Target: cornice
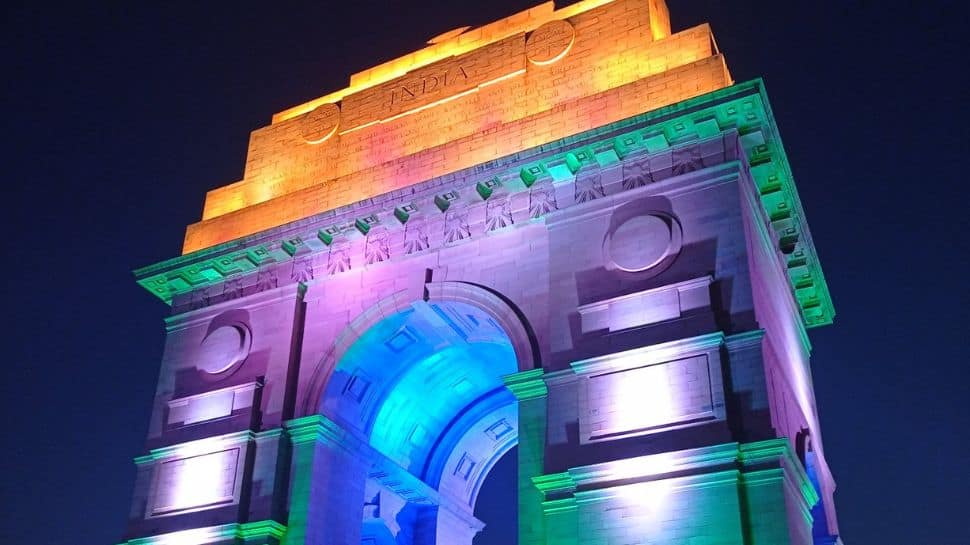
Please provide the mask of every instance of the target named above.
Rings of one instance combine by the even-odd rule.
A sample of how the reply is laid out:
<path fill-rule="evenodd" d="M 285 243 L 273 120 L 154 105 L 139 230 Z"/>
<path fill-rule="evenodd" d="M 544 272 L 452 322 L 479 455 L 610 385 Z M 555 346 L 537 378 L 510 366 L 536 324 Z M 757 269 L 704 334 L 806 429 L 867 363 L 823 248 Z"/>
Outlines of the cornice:
<path fill-rule="evenodd" d="M 535 487 L 546 496 L 564 493 L 571 493 L 575 491 L 576 487 L 576 483 L 571 474 L 567 472 L 550 474 L 536 476 L 531 479 Z"/>
<path fill-rule="evenodd" d="M 178 545 L 190 543 L 204 543 L 232 539 L 242 540 L 263 537 L 270 537 L 280 540 L 286 535 L 287 527 L 281 523 L 271 520 L 263 520 L 254 522 L 236 523 L 192 529 L 146 537 L 134 538 L 123 542 L 118 545 Z"/>
<path fill-rule="evenodd" d="M 279 283 L 301 283 L 328 275 L 401 258 L 435 248 L 424 247 L 395 256 L 369 249 L 370 235 L 383 236 L 404 230 L 407 223 L 415 217 L 430 219 L 489 205 L 490 200 L 512 199 L 522 194 L 530 204 L 514 224 L 528 223 L 569 207 L 584 205 L 578 198 L 553 200 L 551 205 L 541 204 L 550 194 L 563 196 L 562 186 L 580 184 L 595 177 L 616 175 L 623 165 L 658 159 L 692 147 L 719 142 L 726 148 L 739 142 L 770 227 L 777 258 L 787 272 L 791 291 L 806 328 L 831 323 L 835 313 L 762 81 L 758 79 L 735 85 L 470 168 L 239 239 L 185 255 L 134 271 L 138 283 L 170 305 L 174 298 L 204 292 L 200 305 L 212 298 L 223 300 L 244 294 L 244 286 L 275 286 Z M 496 226 L 482 222 L 464 240 L 488 235 Z M 355 252 L 344 265 L 342 252 Z M 670 169 L 669 178 L 679 175 L 677 169 Z M 338 264 L 330 258 L 340 252 Z"/>
<path fill-rule="evenodd" d="M 740 445 L 739 460 L 745 468 L 759 468 L 769 466 L 764 470 L 747 472 L 752 480 L 757 475 L 771 475 L 776 466 L 784 470 L 783 474 L 789 486 L 798 491 L 806 506 L 810 509 L 819 499 L 818 494 L 811 482 L 805 468 L 794 452 L 788 439 L 781 438 Z"/>
<path fill-rule="evenodd" d="M 540 397 L 544 397 L 548 394 L 548 390 L 544 380 L 544 370 L 540 368 L 507 375 L 502 377 L 506 387 L 521 401 Z"/>
<path fill-rule="evenodd" d="M 741 473 L 735 468 L 711 473 L 674 477 L 673 486 L 668 490 L 676 490 L 695 489 L 719 486 L 726 486 L 736 485 L 741 478 Z M 598 502 L 624 496 L 623 487 L 625 486 L 642 484 L 638 483 L 621 484 L 614 487 L 577 491 L 574 496 L 578 504 L 585 504 Z"/>
<path fill-rule="evenodd" d="M 214 452 L 241 445 L 253 440 L 279 436 L 282 431 L 278 428 L 257 432 L 247 430 L 170 445 L 151 450 L 148 454 L 133 458 L 137 466 L 148 464 L 164 459 L 189 457 Z"/>
<path fill-rule="evenodd" d="M 338 424 L 325 416 L 319 414 L 315 414 L 286 421 L 284 427 L 292 443 L 298 445 L 310 442 L 319 442 L 329 445 L 342 448 L 352 453 L 361 447 L 361 441 L 349 433 Z"/>
<path fill-rule="evenodd" d="M 543 495 L 545 509 L 556 510 L 569 505 L 573 499 L 581 503 L 613 497 L 621 487 L 662 480 L 671 480 L 675 488 L 695 488 L 740 481 L 749 484 L 762 482 L 781 481 L 798 493 L 803 502 L 803 509 L 810 509 L 819 499 L 802 465 L 797 459 L 787 438 L 780 438 L 751 443 L 729 443 L 680 451 L 661 453 L 572 468 L 565 472 L 532 477 L 532 483 Z"/>
<path fill-rule="evenodd" d="M 722 331 L 708 334 L 656 344 L 573 362 L 569 365 L 577 375 L 585 375 L 667 362 L 672 359 L 688 357 L 717 350 L 724 342 L 725 337 Z"/>
<path fill-rule="evenodd" d="M 576 381 L 577 377 L 572 368 L 565 368 L 557 370 L 551 371 L 546 371 L 543 376 L 543 380 L 548 387 L 555 387 L 564 384 L 572 383 Z"/>
<path fill-rule="evenodd" d="M 730 349 L 744 348 L 751 346 L 760 346 L 762 340 L 766 333 L 765 329 L 757 329 L 726 336 L 724 340 L 726 346 Z"/>

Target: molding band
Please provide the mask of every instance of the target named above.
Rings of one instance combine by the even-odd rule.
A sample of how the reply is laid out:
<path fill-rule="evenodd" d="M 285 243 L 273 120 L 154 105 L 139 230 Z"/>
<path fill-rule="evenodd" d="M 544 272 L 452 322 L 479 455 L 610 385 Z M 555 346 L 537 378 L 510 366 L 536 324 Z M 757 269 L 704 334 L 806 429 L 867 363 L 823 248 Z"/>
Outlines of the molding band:
<path fill-rule="evenodd" d="M 240 539 L 244 540 L 263 537 L 273 538 L 278 541 L 286 535 L 287 527 L 281 523 L 271 520 L 242 523 L 236 523 L 186 530 L 146 537 L 135 538 L 119 543 L 119 545 L 201 545 L 208 542 L 230 539 Z"/>
<path fill-rule="evenodd" d="M 544 397 L 548 394 L 548 389 L 543 378 L 544 370 L 540 368 L 503 376 L 502 379 L 506 386 L 516 397 L 520 401 Z"/>

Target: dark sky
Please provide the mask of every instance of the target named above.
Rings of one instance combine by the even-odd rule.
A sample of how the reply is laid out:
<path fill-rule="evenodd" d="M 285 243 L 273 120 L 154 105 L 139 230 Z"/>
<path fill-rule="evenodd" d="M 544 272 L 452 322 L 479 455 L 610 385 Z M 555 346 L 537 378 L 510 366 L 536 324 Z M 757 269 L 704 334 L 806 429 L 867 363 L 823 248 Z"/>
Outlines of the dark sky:
<path fill-rule="evenodd" d="M 134 476 L 132 457 L 141 454 L 162 346 L 165 306 L 134 283 L 130 270 L 178 255 L 185 225 L 199 219 L 205 190 L 240 179 L 249 131 L 267 124 L 273 113 L 344 86 L 350 73 L 420 47 L 425 39 L 456 26 L 481 24 L 533 5 L 533 0 L 477 2 L 429 0 L 388 4 L 358 0 L 333 8 L 331 2 L 122 2 L 7 5 L 2 8 L 2 153 L 4 260 L 4 369 L 0 537 L 4 543 L 94 545 L 114 544 L 122 532 Z M 827 454 L 839 485 L 836 499 L 846 545 L 956 545 L 970 542 L 966 512 L 968 480 L 968 291 L 963 280 L 968 262 L 967 178 L 957 166 L 967 155 L 967 16 L 959 2 L 927 2 L 896 10 L 891 2 L 731 2 L 669 0 L 675 31 L 709 20 L 736 80 L 764 77 L 838 313 L 835 325 L 812 331 L 814 376 Z"/>

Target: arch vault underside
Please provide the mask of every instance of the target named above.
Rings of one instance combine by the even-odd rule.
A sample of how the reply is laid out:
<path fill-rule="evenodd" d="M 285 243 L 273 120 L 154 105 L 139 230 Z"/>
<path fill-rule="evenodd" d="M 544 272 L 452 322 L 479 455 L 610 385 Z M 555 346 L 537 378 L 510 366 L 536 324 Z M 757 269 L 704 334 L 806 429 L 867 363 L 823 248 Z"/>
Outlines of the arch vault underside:
<path fill-rule="evenodd" d="M 379 458 L 370 468 L 365 485 L 362 542 L 386 543 L 471 543 L 471 538 L 484 524 L 473 517 L 476 496 L 491 467 L 518 442 L 518 414 L 514 396 L 506 389 L 501 377 L 516 373 L 518 364 L 510 339 L 492 317 L 469 303 L 417 301 L 371 326 L 343 354 L 329 379 L 318 410 L 368 441 L 368 453 Z M 435 492 L 418 501 L 399 492 L 382 468 L 383 464 L 397 464 Z M 436 523 L 438 510 L 449 509 L 462 524 L 460 530 Z"/>

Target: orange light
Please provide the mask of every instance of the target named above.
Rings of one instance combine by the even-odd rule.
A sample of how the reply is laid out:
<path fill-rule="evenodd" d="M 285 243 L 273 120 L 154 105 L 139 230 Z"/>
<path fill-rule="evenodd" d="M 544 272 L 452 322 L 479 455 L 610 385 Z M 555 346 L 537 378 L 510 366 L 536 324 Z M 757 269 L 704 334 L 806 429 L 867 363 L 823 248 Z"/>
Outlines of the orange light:
<path fill-rule="evenodd" d="M 253 132 L 243 181 L 207 193 L 202 222 L 191 226 L 185 245 L 186 252 L 226 241 L 537 146 L 709 91 L 731 83 L 721 59 L 712 52 L 710 30 L 705 24 L 655 41 L 654 36 L 669 34 L 662 0 L 586 0 L 554 12 L 551 2 L 491 24 L 442 38 L 441 42 L 352 76 L 347 88 L 276 114 L 273 124 Z M 385 103 L 387 94 L 400 87 L 395 78 L 407 73 L 402 85 L 427 77 L 438 69 L 413 70 L 450 57 L 442 69 L 471 70 L 466 84 L 438 90 L 408 103 Z M 530 55 L 529 42 L 542 25 L 557 25 L 549 42 L 535 42 Z M 341 101 L 346 96 L 381 84 L 384 88 Z M 667 79 L 640 84 L 678 67 Z M 663 12 L 658 15 L 653 11 L 658 4 Z M 567 36 L 563 24 L 574 30 Z"/>
<path fill-rule="evenodd" d="M 547 21 L 569 18 L 615 1 L 611 0 L 584 0 L 558 10 L 554 10 L 554 2 L 547 2 L 478 28 L 464 31 L 420 50 L 351 75 L 350 86 L 275 114 L 271 120 L 274 124 L 299 116 L 327 102 L 337 102 L 349 95 L 389 81 L 416 69 L 444 59 L 466 53 L 516 34 L 531 31 Z M 435 38 L 443 38 L 452 31 Z"/>

